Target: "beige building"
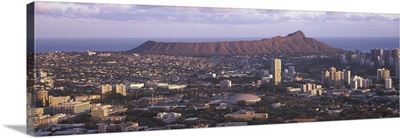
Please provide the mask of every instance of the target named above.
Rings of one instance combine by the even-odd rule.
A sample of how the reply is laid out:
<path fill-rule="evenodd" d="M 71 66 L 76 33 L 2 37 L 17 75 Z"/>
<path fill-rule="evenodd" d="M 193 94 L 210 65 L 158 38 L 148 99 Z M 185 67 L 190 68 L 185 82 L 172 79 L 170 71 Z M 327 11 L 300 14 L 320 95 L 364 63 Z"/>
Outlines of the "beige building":
<path fill-rule="evenodd" d="M 103 85 L 101 86 L 102 92 L 102 94 L 112 92 L 112 85 L 108 84 Z"/>
<path fill-rule="evenodd" d="M 109 106 L 103 106 L 99 107 L 91 109 L 91 116 L 94 117 L 103 117 L 108 116 Z"/>
<path fill-rule="evenodd" d="M 47 106 L 47 102 L 49 97 L 48 96 L 48 92 L 46 90 L 42 89 L 37 92 L 36 100 L 41 102 L 43 106 Z"/>
<path fill-rule="evenodd" d="M 274 59 L 272 66 L 273 74 L 273 82 L 276 86 L 277 85 L 281 83 L 281 60 L 279 59 Z"/>
<path fill-rule="evenodd" d="M 334 82 L 334 86 L 343 86 L 344 82 L 344 72 L 340 71 L 336 71 L 338 72 L 335 72 Z"/>
<path fill-rule="evenodd" d="M 122 84 L 118 84 L 117 86 L 116 84 L 116 92 L 122 94 L 124 96 L 126 96 L 126 85 Z"/>
<path fill-rule="evenodd" d="M 58 104 L 61 103 L 69 102 L 70 100 L 70 96 L 59 96 L 57 97 L 49 96 L 49 106 L 53 106 Z"/>
<path fill-rule="evenodd" d="M 34 111 L 34 115 L 37 116 L 42 116 L 44 113 L 44 108 L 35 108 Z"/>
<path fill-rule="evenodd" d="M 86 95 L 78 96 L 75 97 L 75 101 L 88 101 L 92 100 L 101 99 L 101 95 L 99 94 L 94 94 L 90 95 Z"/>
<path fill-rule="evenodd" d="M 384 69 L 386 68 L 380 68 L 382 69 L 377 69 L 377 79 L 380 80 L 385 80 L 386 78 L 390 78 L 390 70 Z"/>
<path fill-rule="evenodd" d="M 70 102 L 66 103 L 61 103 L 57 105 L 53 106 L 53 114 L 61 114 L 59 113 L 68 114 L 74 114 L 85 113 L 89 113 L 90 111 L 90 103 L 88 102 Z"/>

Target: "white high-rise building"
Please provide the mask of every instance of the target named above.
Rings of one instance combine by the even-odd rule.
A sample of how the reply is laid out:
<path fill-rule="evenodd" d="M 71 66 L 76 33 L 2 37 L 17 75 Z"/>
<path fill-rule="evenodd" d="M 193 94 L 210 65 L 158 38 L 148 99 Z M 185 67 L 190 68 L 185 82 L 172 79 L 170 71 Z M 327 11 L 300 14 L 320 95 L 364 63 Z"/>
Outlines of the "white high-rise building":
<path fill-rule="evenodd" d="M 350 83 L 351 78 L 351 74 L 350 70 L 345 70 L 343 71 L 344 73 L 344 81 L 346 85 L 349 85 Z"/>
<path fill-rule="evenodd" d="M 276 86 L 277 85 L 281 83 L 281 60 L 279 59 L 274 59 L 272 66 L 273 74 L 273 82 Z"/>
<path fill-rule="evenodd" d="M 385 81 L 385 88 L 387 89 L 391 89 L 392 87 L 392 79 L 390 78 L 386 78 Z"/>

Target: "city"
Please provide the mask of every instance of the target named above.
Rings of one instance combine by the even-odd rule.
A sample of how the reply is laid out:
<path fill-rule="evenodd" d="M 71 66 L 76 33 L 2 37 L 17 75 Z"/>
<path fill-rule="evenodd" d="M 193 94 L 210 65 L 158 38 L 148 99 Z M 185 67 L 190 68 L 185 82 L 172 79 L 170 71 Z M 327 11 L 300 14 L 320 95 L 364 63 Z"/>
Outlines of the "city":
<path fill-rule="evenodd" d="M 187 56 L 142 54 L 118 52 L 51 52 L 35 53 L 35 69 L 30 72 L 34 77 L 28 80 L 34 88 L 27 88 L 36 92 L 27 94 L 28 111 L 28 124 L 32 125 L 36 136 L 118 132 L 217 127 L 307 122 L 359 119 L 399 117 L 399 83 L 400 71 L 399 64 L 400 52 L 398 48 L 393 49 L 372 49 L 368 52 L 362 52 L 358 50 L 334 54 L 278 55 L 200 56 Z"/>

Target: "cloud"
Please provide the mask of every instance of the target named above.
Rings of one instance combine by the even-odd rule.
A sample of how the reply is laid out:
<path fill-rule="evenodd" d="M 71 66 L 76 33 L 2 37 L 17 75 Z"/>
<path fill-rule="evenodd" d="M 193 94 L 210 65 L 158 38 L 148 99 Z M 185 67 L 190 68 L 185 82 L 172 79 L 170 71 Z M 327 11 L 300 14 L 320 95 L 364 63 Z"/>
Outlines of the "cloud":
<path fill-rule="evenodd" d="M 138 5 L 108 4 L 71 3 L 49 2 L 36 2 L 36 13 L 42 16 L 58 18 L 69 18 L 92 19 L 118 21 L 139 21 L 158 22 L 162 23 L 167 22 L 192 22 L 208 24 L 251 24 L 274 23 L 288 23 L 299 22 L 308 23 L 312 22 L 341 21 L 355 22 L 366 21 L 391 22 L 398 21 L 398 16 L 390 15 L 355 13 L 333 12 L 321 12 L 299 11 L 272 10 L 260 9 L 219 8 L 188 7 L 164 6 Z"/>

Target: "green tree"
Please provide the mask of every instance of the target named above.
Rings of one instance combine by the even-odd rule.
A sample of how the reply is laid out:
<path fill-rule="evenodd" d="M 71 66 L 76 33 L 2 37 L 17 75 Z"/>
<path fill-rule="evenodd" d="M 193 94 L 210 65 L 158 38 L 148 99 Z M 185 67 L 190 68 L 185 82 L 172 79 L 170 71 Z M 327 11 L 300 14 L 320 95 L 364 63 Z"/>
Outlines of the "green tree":
<path fill-rule="evenodd" d="M 241 108 L 245 108 L 247 104 L 246 101 L 242 100 L 240 101 L 239 101 L 236 103 L 238 107 L 239 106 Z"/>

